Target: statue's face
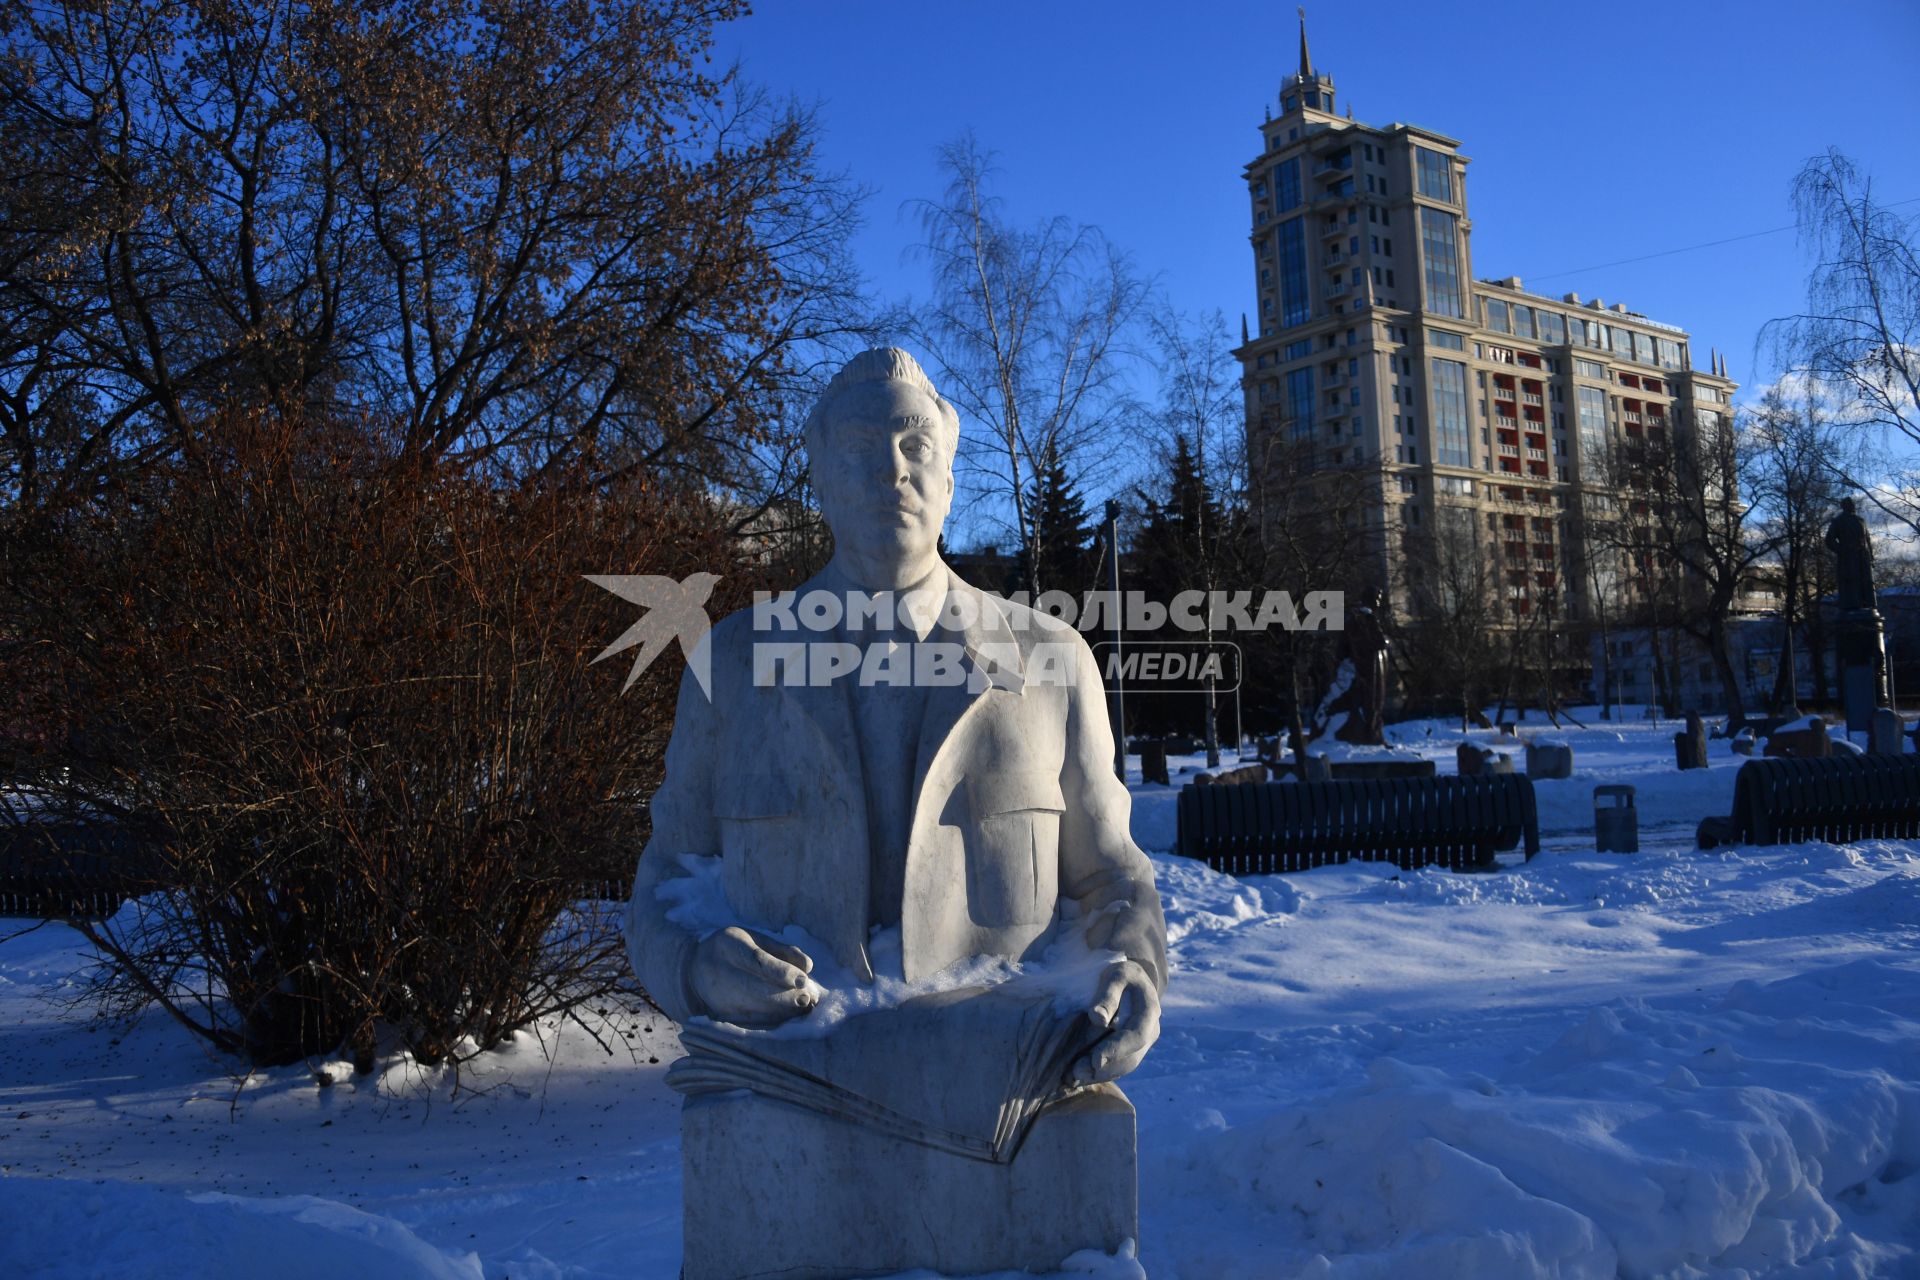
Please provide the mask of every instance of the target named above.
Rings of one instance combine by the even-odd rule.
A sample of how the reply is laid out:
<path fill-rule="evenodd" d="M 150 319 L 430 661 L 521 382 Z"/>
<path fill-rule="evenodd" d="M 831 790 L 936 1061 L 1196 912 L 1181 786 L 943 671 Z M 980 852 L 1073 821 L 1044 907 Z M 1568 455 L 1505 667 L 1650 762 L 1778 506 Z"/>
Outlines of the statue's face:
<path fill-rule="evenodd" d="M 934 551 L 955 491 L 951 463 L 937 405 L 925 392 L 905 382 L 888 381 L 863 383 L 843 393 L 833 405 L 820 455 L 811 458 L 813 479 L 822 510 L 837 542 L 867 554 L 918 555 Z"/>

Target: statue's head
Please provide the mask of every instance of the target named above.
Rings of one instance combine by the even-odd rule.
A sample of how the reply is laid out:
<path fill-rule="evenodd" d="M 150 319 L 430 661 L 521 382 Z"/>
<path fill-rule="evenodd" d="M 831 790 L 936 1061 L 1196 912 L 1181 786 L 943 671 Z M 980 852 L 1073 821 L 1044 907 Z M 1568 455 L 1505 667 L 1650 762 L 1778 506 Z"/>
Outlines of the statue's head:
<path fill-rule="evenodd" d="M 1855 514 L 1855 504 L 1853 499 L 1849 497 L 1845 497 L 1841 499 L 1840 506 L 1843 513 L 1850 515 Z"/>
<path fill-rule="evenodd" d="M 1361 592 L 1361 606 L 1377 611 L 1382 608 L 1384 601 L 1384 593 L 1378 585 L 1369 585 Z"/>
<path fill-rule="evenodd" d="M 804 430 L 814 487 L 837 544 L 849 545 L 869 553 L 930 554 L 936 545 L 954 493 L 952 466 L 960 432 L 957 412 L 936 390 L 913 356 L 894 347 L 861 352 L 834 376 L 806 422 Z"/>

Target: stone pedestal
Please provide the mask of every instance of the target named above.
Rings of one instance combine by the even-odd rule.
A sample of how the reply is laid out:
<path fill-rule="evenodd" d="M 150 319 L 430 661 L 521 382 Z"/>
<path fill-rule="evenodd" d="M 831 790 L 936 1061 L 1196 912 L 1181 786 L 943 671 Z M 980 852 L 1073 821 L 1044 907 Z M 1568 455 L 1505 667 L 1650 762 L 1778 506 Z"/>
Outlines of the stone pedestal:
<path fill-rule="evenodd" d="M 1167 747 L 1163 740 L 1144 740 L 1139 743 L 1139 752 L 1143 782 L 1170 785 L 1167 760 Z"/>
<path fill-rule="evenodd" d="M 746 1092 L 689 1098 L 683 1106 L 684 1280 L 847 1280 L 926 1268 L 957 1275 L 1012 1269 L 1048 1273 L 1075 1251 L 1092 1248 L 1111 1253 L 1138 1237 L 1135 1110 L 1120 1090 L 1109 1083 L 1075 1094 L 1042 1112 L 1013 1160 L 995 1164 L 939 1151 Z"/>
<path fill-rule="evenodd" d="M 1893 709 L 1879 708 L 1873 713 L 1870 743 L 1870 753 L 1877 755 L 1899 755 L 1904 753 L 1904 727 L 1900 716 Z"/>
<path fill-rule="evenodd" d="M 1824 758 L 1832 754 L 1832 745 L 1825 723 L 1817 717 L 1812 717 L 1806 729 L 1777 731 L 1769 736 L 1764 755 L 1771 758 Z"/>
<path fill-rule="evenodd" d="M 1528 777 L 1546 779 L 1566 779 L 1571 777 L 1573 772 L 1573 753 L 1571 747 L 1563 744 L 1528 744 L 1525 753 L 1525 769 Z"/>
<path fill-rule="evenodd" d="M 1687 729 L 1674 735 L 1677 766 L 1682 771 L 1709 767 L 1707 729 L 1698 713 L 1689 711 L 1687 715 Z"/>
<path fill-rule="evenodd" d="M 1882 620 L 1876 609 L 1843 609 L 1835 621 L 1836 643 L 1840 666 L 1840 684 L 1847 732 L 1871 732 L 1873 713 L 1884 701 L 1884 630 Z"/>

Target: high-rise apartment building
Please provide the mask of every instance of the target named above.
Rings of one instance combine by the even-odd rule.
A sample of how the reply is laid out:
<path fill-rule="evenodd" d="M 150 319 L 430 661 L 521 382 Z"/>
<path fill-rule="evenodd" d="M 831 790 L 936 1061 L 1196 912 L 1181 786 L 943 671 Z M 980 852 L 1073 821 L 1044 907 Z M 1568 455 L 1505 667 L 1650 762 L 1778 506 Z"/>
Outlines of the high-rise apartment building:
<path fill-rule="evenodd" d="M 1529 293 L 1518 278 L 1475 279 L 1467 195 L 1467 160 L 1455 138 L 1410 124 L 1367 125 L 1336 114 L 1334 80 L 1311 66 L 1303 21 L 1299 70 L 1282 84 L 1278 112 L 1262 124 L 1262 154 L 1246 166 L 1258 319 L 1240 348 L 1251 458 L 1367 476 L 1375 577 L 1405 613 L 1421 572 L 1411 553 L 1446 527 L 1470 539 L 1516 615 L 1552 601 L 1565 617 L 1586 616 L 1611 577 L 1590 571 L 1581 516 L 1609 508 L 1608 463 L 1637 440 L 1656 447 L 1682 424 L 1729 412 L 1733 385 L 1716 356 L 1697 368 L 1688 333 L 1612 303 Z"/>

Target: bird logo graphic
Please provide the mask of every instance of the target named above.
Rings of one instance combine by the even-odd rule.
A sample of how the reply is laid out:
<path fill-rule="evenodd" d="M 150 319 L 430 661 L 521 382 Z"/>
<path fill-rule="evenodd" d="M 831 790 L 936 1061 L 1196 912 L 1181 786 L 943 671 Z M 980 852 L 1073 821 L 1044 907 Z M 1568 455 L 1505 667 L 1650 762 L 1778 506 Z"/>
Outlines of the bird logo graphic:
<path fill-rule="evenodd" d="M 704 606 L 720 575 L 699 571 L 680 581 L 658 575 L 584 575 L 589 581 L 630 602 L 643 606 L 648 611 L 591 661 L 595 662 L 639 645 L 635 661 L 622 688 L 623 694 L 676 637 L 702 693 L 709 697 L 709 650 L 701 645 L 712 625 Z"/>

